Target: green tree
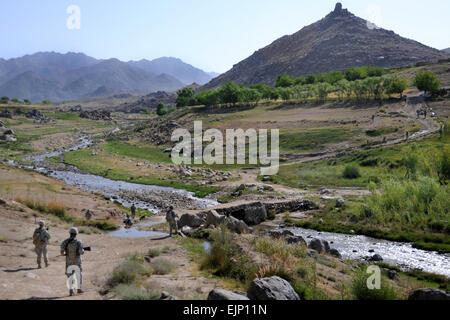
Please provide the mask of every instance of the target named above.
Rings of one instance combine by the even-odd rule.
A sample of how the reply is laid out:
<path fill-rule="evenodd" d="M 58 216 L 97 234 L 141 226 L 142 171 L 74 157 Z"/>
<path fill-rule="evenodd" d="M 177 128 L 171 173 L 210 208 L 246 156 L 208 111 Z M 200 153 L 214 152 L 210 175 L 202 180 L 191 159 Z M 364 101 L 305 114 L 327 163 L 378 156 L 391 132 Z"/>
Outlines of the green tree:
<path fill-rule="evenodd" d="M 249 86 L 252 89 L 256 89 L 261 95 L 261 99 L 271 99 L 271 94 L 272 88 L 269 86 L 265 84 L 257 84 Z"/>
<path fill-rule="evenodd" d="M 314 84 L 318 82 L 317 79 L 316 75 L 312 74 L 311 74 L 307 76 L 306 81 L 307 84 Z"/>
<path fill-rule="evenodd" d="M 219 94 L 221 101 L 222 102 L 226 104 L 232 104 L 233 106 L 239 101 L 239 97 L 241 88 L 233 82 L 230 81 L 226 83 L 219 89 Z"/>
<path fill-rule="evenodd" d="M 403 92 L 407 89 L 409 84 L 407 80 L 403 78 L 394 77 L 389 80 L 390 81 L 386 80 L 387 84 L 386 85 L 386 90 L 388 94 L 400 94 L 400 97 L 403 97 Z"/>
<path fill-rule="evenodd" d="M 285 88 L 293 86 L 295 84 L 294 80 L 291 76 L 286 74 L 281 74 L 277 79 L 275 85 L 277 88 L 281 87 Z"/>
<path fill-rule="evenodd" d="M 157 105 L 157 109 L 156 111 L 159 116 L 162 116 L 168 113 L 168 109 L 164 103 L 160 103 Z"/>
<path fill-rule="evenodd" d="M 438 92 L 440 89 L 440 81 L 436 74 L 432 72 L 425 70 L 423 70 L 417 74 L 414 81 L 414 85 L 419 89 L 431 94 Z"/>
<path fill-rule="evenodd" d="M 326 76 L 326 82 L 327 82 L 332 85 L 334 85 L 345 78 L 343 73 L 340 71 L 330 71 Z"/>
<path fill-rule="evenodd" d="M 13 98 L 10 100 L 14 103 L 18 103 L 19 101 L 19 99 L 17 98 Z"/>
<path fill-rule="evenodd" d="M 44 100 L 43 99 L 42 104 L 47 105 L 51 104 L 51 101 L 49 100 Z"/>
<path fill-rule="evenodd" d="M 0 102 L 0 103 L 5 104 L 7 104 L 9 102 L 9 98 L 10 97 L 5 96 L 1 97 Z"/>
<path fill-rule="evenodd" d="M 307 84 L 307 80 L 306 77 L 302 76 L 299 77 L 298 77 L 294 80 L 294 84 L 297 85 L 303 85 Z"/>
<path fill-rule="evenodd" d="M 192 105 L 195 100 L 194 101 L 195 91 L 191 88 L 183 88 L 177 92 L 177 96 L 176 103 L 177 107 L 183 107 L 187 106 Z"/>

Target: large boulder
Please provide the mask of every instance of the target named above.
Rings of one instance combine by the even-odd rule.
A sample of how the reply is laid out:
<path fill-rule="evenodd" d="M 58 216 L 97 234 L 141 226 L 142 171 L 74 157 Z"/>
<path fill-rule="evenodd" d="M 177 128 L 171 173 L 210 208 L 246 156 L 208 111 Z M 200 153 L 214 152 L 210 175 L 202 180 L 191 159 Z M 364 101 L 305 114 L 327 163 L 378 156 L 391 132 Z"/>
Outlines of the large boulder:
<path fill-rule="evenodd" d="M 240 234 L 250 231 L 247 225 L 244 221 L 236 219 L 237 218 L 231 217 L 226 217 L 225 219 L 225 223 L 230 231 Z"/>
<path fill-rule="evenodd" d="M 211 210 L 206 213 L 206 222 L 207 226 L 212 226 L 210 225 L 217 226 L 221 224 L 224 223 L 226 217 L 222 215 L 219 215 L 216 210 Z"/>
<path fill-rule="evenodd" d="M 231 215 L 240 220 L 243 220 L 246 224 L 251 226 L 259 224 L 263 222 L 267 219 L 267 213 L 265 205 L 259 202 L 257 203 L 247 204 L 243 205 L 240 209 L 235 212 L 232 212 Z"/>
<path fill-rule="evenodd" d="M 247 295 L 250 300 L 300 300 L 300 298 L 290 284 L 285 280 L 277 276 L 274 276 L 269 278 L 258 278 L 252 281 L 248 290 Z"/>
<path fill-rule="evenodd" d="M 183 215 L 182 215 L 178 222 L 178 227 L 181 229 L 186 226 L 190 227 L 191 228 L 197 228 L 201 226 L 205 221 L 197 215 L 192 213 L 187 213 Z"/>
<path fill-rule="evenodd" d="M 415 301 L 421 301 L 440 300 L 446 300 L 446 301 L 450 300 L 450 291 L 446 291 L 435 289 L 419 289 L 414 291 L 409 295 L 409 296 L 408 300 Z"/>
<path fill-rule="evenodd" d="M 330 252 L 330 247 L 328 242 L 323 240 L 317 239 L 312 239 L 308 247 L 320 253 L 324 252 L 326 253 Z"/>
<path fill-rule="evenodd" d="M 214 289 L 209 293 L 208 298 L 207 300 L 212 301 L 223 301 L 227 300 L 230 301 L 249 300 L 249 298 L 243 292 L 231 291 L 220 289 Z"/>

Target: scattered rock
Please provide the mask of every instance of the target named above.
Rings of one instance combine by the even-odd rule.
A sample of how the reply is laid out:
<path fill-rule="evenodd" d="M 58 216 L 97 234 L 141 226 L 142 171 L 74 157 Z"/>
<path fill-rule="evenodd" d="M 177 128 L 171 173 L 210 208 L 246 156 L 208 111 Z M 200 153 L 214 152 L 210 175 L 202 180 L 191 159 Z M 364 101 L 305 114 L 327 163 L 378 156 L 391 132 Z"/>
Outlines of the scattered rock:
<path fill-rule="evenodd" d="M 245 293 L 236 291 L 231 291 L 220 289 L 213 289 L 209 294 L 207 300 L 212 301 L 220 301 L 229 300 L 233 301 L 244 300 L 249 300 Z"/>
<path fill-rule="evenodd" d="M 387 272 L 388 278 L 392 280 L 397 279 L 399 277 L 398 272 L 394 270 L 388 269 Z"/>
<path fill-rule="evenodd" d="M 337 258 L 341 259 L 342 257 L 342 256 L 338 250 L 333 248 L 329 250 L 329 254 Z"/>
<path fill-rule="evenodd" d="M 206 225 L 209 226 L 214 225 L 212 226 L 217 226 L 223 223 L 225 219 L 225 216 L 221 215 L 218 214 L 216 210 L 211 210 L 206 213 Z"/>
<path fill-rule="evenodd" d="M 189 213 L 182 215 L 178 222 L 178 227 L 181 229 L 186 226 L 193 228 L 197 228 L 201 226 L 204 222 L 198 215 L 192 213 Z"/>
<path fill-rule="evenodd" d="M 248 290 L 247 295 L 250 300 L 300 300 L 300 298 L 290 284 L 285 280 L 277 276 L 274 276 L 269 278 L 256 279 L 252 281 Z"/>
<path fill-rule="evenodd" d="M 382 255 L 376 254 L 371 257 L 369 259 L 370 262 L 382 262 L 383 260 L 384 259 L 380 256 Z"/>
<path fill-rule="evenodd" d="M 39 277 L 36 275 L 32 273 L 27 273 L 23 276 L 26 278 L 34 279 L 38 279 Z"/>
<path fill-rule="evenodd" d="M 435 289 L 419 289 L 414 291 L 409 295 L 409 296 L 408 300 L 413 301 L 421 301 L 440 300 L 446 300 L 446 301 L 450 300 L 450 291 L 446 291 Z"/>
<path fill-rule="evenodd" d="M 328 242 L 326 241 L 315 238 L 316 239 L 311 240 L 309 247 L 310 248 L 320 253 L 324 252 L 328 253 L 330 251 L 330 247 Z"/>
<path fill-rule="evenodd" d="M 250 231 L 247 225 L 244 221 L 236 219 L 237 218 L 231 217 L 226 217 L 225 220 L 225 222 L 227 226 L 230 231 L 240 234 Z"/>
<path fill-rule="evenodd" d="M 111 114 L 109 111 L 103 110 L 95 110 L 91 111 L 81 111 L 79 115 L 81 119 L 82 118 L 88 119 L 92 120 L 95 120 L 112 121 Z"/>

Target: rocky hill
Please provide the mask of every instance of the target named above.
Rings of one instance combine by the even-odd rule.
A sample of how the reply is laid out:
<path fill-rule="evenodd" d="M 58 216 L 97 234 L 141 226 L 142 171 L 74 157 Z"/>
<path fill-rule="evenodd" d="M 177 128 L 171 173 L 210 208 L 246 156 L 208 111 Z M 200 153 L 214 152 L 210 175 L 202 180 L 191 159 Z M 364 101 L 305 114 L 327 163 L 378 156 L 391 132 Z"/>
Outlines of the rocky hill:
<path fill-rule="evenodd" d="M 450 54 L 450 48 L 448 48 L 446 49 L 441 50 L 443 51 Z"/>
<path fill-rule="evenodd" d="M 338 2 L 334 11 L 321 20 L 304 28 L 292 35 L 282 37 L 263 49 L 257 51 L 253 55 L 234 66 L 231 70 L 214 79 L 203 88 L 209 89 L 217 87 L 227 81 L 247 84 L 262 83 L 273 84 L 279 75 L 285 73 L 294 76 L 298 76 L 358 66 L 371 65 L 389 68 L 407 66 L 417 62 L 444 59 L 450 57 L 446 53 L 426 46 L 418 42 L 401 37 L 393 32 L 379 28 L 367 21 L 352 14 Z"/>

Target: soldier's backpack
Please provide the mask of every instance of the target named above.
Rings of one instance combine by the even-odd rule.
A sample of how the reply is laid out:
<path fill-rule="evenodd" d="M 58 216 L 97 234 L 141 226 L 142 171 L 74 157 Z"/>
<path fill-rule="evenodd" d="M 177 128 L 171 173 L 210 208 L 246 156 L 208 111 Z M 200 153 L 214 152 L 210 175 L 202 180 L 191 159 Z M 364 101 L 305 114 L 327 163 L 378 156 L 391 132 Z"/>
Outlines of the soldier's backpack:
<path fill-rule="evenodd" d="M 43 230 L 38 230 L 40 229 L 36 230 L 33 236 L 33 244 L 36 246 L 41 246 L 45 244 L 47 240 L 46 238 L 45 231 Z"/>
<path fill-rule="evenodd" d="M 75 260 L 78 256 L 78 241 L 76 241 L 75 239 L 70 241 L 69 242 L 66 247 L 66 253 L 70 260 Z"/>

